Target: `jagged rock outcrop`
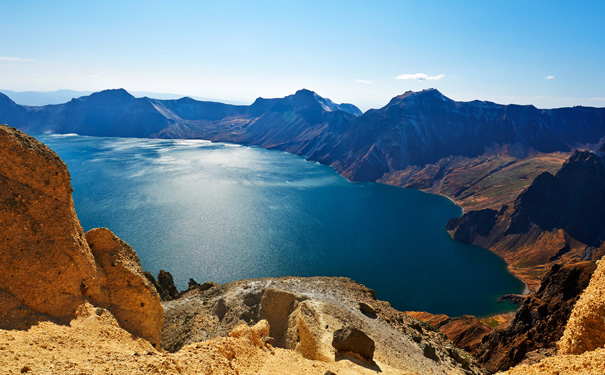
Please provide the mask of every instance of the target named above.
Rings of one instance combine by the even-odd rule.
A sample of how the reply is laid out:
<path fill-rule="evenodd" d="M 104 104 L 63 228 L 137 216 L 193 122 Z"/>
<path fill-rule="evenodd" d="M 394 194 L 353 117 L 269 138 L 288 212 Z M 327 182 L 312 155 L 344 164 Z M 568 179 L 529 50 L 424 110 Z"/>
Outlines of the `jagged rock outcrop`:
<path fill-rule="evenodd" d="M 576 303 L 574 307 L 562 337 L 557 346 L 560 354 L 579 354 L 605 346 L 605 262 L 601 260 L 597 262 L 598 266 L 591 278 L 588 286 L 584 291 Z"/>
<path fill-rule="evenodd" d="M 605 311 L 605 263 L 601 259 L 597 264 L 597 268 L 592 275 L 589 284 L 576 302 L 564 332 L 563 336 L 557 344 L 558 350 L 558 355 L 543 359 L 539 363 L 529 364 L 522 364 L 511 369 L 503 374 L 512 375 L 582 375 L 603 374 L 605 367 L 605 341 L 603 315 Z"/>
<path fill-rule="evenodd" d="M 78 308 L 87 301 L 113 312 L 120 325 L 134 334 L 145 338 L 158 346 L 162 320 L 162 310 L 157 293 L 143 275 L 138 258 L 132 249 L 106 229 L 94 230 L 85 235 L 75 213 L 69 174 L 65 165 L 55 153 L 35 139 L 7 126 L 0 126 L 0 226 L 3 232 L 0 243 L 0 329 L 25 329 L 42 320 L 51 320 L 65 324 L 75 318 Z"/>
<path fill-rule="evenodd" d="M 88 298 L 99 298 L 101 293 L 101 282 L 95 261 L 84 236 L 84 232 L 76 216 L 71 195 L 70 177 L 66 166 L 54 152 L 33 138 L 6 126 L 0 126 L 0 226 L 2 233 L 0 240 L 0 328 L 25 328 L 40 319 L 49 318 L 65 323 L 72 319 L 78 307 Z"/>
<path fill-rule="evenodd" d="M 177 289 L 174 283 L 173 276 L 168 272 L 160 269 L 157 280 L 159 285 L 163 290 L 165 292 L 165 296 L 164 300 L 166 301 L 175 299 L 179 297 L 181 293 Z"/>
<path fill-rule="evenodd" d="M 136 335 L 146 339 L 155 346 L 159 346 L 161 331 L 163 323 L 163 310 L 160 304 L 160 298 L 154 287 L 143 274 L 138 255 L 130 246 L 115 236 L 108 228 L 97 228 L 87 232 L 85 236 L 94 257 L 104 274 L 103 294 L 107 296 L 107 301 L 94 301 L 100 305 L 107 308 L 116 318 L 123 328 Z"/>
<path fill-rule="evenodd" d="M 532 285 L 537 285 L 538 278 L 548 271 L 550 262 L 561 261 L 567 263 L 574 261 L 598 259 L 604 252 L 602 246 L 605 236 L 605 162 L 603 150 L 595 152 L 587 151 L 576 151 L 555 175 L 545 172 L 536 178 L 533 182 L 515 201 L 511 206 L 504 206 L 498 212 L 490 209 L 467 212 L 460 218 L 452 219 L 446 226 L 455 239 L 488 248 L 504 258 L 511 266 L 511 270 Z"/>
<path fill-rule="evenodd" d="M 556 344 L 562 336 L 567 323 L 578 298 L 591 281 L 591 277 L 596 267 L 594 262 L 585 261 L 566 265 L 555 264 L 544 278 L 539 290 L 527 298 L 516 313 L 514 319 L 506 329 L 497 329 L 485 337 L 480 347 L 475 353 L 478 359 L 492 372 L 503 371 L 520 363 L 530 357 L 534 361 L 554 354 Z"/>
<path fill-rule="evenodd" d="M 168 301 L 173 300 L 179 297 L 180 293 L 176 287 L 171 273 L 160 269 L 157 280 L 150 272 L 144 271 L 143 273 L 149 282 L 154 286 L 160 297 L 161 301 Z"/>

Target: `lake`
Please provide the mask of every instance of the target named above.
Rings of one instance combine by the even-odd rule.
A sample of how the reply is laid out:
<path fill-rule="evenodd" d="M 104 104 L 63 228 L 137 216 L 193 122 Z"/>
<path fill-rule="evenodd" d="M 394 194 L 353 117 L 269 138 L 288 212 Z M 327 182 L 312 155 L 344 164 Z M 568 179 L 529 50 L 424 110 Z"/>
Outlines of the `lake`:
<path fill-rule="evenodd" d="M 461 215 L 461 209 L 446 198 L 413 190 L 371 183 L 351 183 L 330 168 L 284 152 L 238 145 L 197 140 L 169 140 L 91 137 L 72 135 L 37 135 L 37 139 L 47 144 L 65 161 L 71 173 L 76 211 L 85 230 L 97 227 L 107 227 L 137 250 L 144 269 L 156 275 L 160 268 L 171 272 L 179 289 L 186 289 L 188 279 L 221 283 L 247 278 L 290 276 L 347 276 L 375 290 L 378 298 L 401 310 L 420 310 L 457 316 L 463 314 L 483 316 L 516 309 L 512 304 L 496 301 L 502 294 L 522 292 L 523 284 L 508 272 L 505 262 L 487 250 L 452 240 L 443 227 L 450 218 Z"/>

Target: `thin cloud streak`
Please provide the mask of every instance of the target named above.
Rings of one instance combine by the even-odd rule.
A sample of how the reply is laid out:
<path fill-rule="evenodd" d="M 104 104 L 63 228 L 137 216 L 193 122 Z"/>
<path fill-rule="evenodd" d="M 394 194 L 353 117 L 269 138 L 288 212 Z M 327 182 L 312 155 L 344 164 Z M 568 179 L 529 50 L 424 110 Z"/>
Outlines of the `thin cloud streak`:
<path fill-rule="evenodd" d="M 434 76 L 430 76 L 424 73 L 417 73 L 413 74 L 402 74 L 396 77 L 396 79 L 405 80 L 429 81 L 437 81 L 442 79 L 445 78 L 445 74 L 439 74 Z"/>
<path fill-rule="evenodd" d="M 5 61 L 22 62 L 31 62 L 35 60 L 22 58 L 14 57 L 0 57 L 0 61 Z"/>
<path fill-rule="evenodd" d="M 555 76 L 551 75 L 549 75 L 544 78 L 547 80 L 554 80 L 555 78 Z"/>
<path fill-rule="evenodd" d="M 367 84 L 371 84 L 372 82 L 368 80 L 359 79 L 355 79 L 355 82 L 358 83 Z"/>

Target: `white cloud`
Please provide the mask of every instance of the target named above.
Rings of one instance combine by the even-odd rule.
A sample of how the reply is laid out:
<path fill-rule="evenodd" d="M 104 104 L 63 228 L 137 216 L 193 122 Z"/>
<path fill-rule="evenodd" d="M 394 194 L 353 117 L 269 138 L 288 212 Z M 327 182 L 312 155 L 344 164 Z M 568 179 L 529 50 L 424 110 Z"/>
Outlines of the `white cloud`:
<path fill-rule="evenodd" d="M 100 78 L 100 75 L 93 74 L 89 74 L 88 76 L 87 74 L 87 78 L 96 79 L 96 78 Z"/>
<path fill-rule="evenodd" d="M 371 84 L 372 82 L 368 80 L 359 79 L 355 79 L 355 81 L 356 83 Z"/>
<path fill-rule="evenodd" d="M 544 78 L 547 80 L 551 80 L 555 79 L 555 76 L 551 75 L 549 75 Z"/>
<path fill-rule="evenodd" d="M 0 57 L 0 61 L 7 61 L 24 62 L 30 62 L 35 60 L 29 59 L 27 59 L 15 57 Z"/>
<path fill-rule="evenodd" d="M 430 76 L 424 73 L 417 73 L 415 74 L 402 74 L 396 77 L 396 79 L 404 80 L 408 80 L 429 81 L 437 81 L 442 79 L 446 76 L 443 74 L 436 75 L 434 76 Z"/>

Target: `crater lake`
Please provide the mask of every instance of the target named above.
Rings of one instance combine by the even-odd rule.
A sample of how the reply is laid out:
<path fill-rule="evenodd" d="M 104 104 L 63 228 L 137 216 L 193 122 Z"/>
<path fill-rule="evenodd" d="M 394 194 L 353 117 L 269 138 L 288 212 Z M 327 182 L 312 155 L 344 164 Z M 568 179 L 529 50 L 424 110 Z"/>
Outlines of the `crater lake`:
<path fill-rule="evenodd" d="M 503 260 L 487 250 L 453 240 L 443 228 L 449 219 L 461 215 L 461 209 L 447 198 L 418 191 L 371 183 L 351 183 L 330 168 L 284 152 L 246 146 L 197 140 L 170 140 L 96 137 L 46 134 L 35 136 L 55 151 L 67 163 L 71 176 L 76 211 L 85 231 L 97 227 L 107 227 L 133 247 L 139 255 L 143 268 L 155 275 L 161 269 L 171 272 L 179 289 L 185 289 L 189 279 L 222 283 L 248 278 L 291 276 L 341 276 L 351 278 L 375 290 L 378 298 L 389 302 L 398 310 L 418 310 L 457 316 L 463 314 L 485 316 L 516 309 L 512 304 L 496 301 L 499 296 L 509 293 L 521 293 L 524 284 L 509 273 Z"/>

